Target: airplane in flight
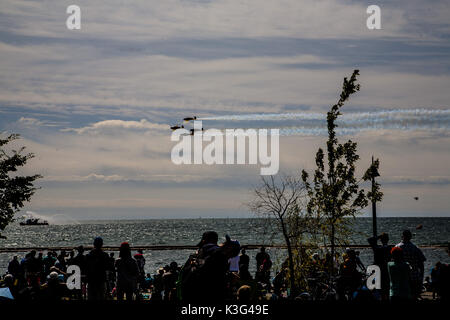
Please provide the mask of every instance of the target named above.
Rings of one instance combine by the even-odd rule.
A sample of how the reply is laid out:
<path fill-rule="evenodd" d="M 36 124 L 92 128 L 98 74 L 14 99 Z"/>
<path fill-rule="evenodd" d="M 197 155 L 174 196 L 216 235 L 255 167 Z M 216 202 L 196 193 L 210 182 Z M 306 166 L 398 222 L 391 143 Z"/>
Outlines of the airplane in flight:
<path fill-rule="evenodd" d="M 170 129 L 175 130 L 182 128 L 184 128 L 184 127 L 182 124 L 181 126 L 175 125 L 176 126 L 171 126 Z"/>
<path fill-rule="evenodd" d="M 182 120 L 189 122 L 188 121 L 196 120 L 198 118 L 195 116 L 191 117 L 187 117 Z"/>

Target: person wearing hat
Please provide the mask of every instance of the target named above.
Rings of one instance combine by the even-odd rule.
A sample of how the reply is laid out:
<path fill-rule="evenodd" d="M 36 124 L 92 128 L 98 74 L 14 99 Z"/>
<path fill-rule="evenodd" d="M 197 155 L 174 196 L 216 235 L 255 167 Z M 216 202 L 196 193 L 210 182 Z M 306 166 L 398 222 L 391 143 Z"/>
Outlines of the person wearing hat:
<path fill-rule="evenodd" d="M 106 296 L 106 273 L 109 267 L 109 258 L 107 253 L 102 250 L 103 244 L 103 239 L 100 237 L 96 237 L 93 244 L 94 248 L 86 256 L 86 271 L 88 291 L 88 300 L 105 300 Z"/>
<path fill-rule="evenodd" d="M 38 295 L 39 298 L 43 300 L 52 300 L 57 301 L 61 300 L 63 296 L 68 296 L 69 292 L 64 282 L 64 275 L 58 272 L 59 269 L 53 268 L 47 277 L 46 281 L 40 288 Z"/>
<path fill-rule="evenodd" d="M 393 261 L 388 262 L 388 270 L 390 281 L 390 288 L 389 297 L 392 302 L 400 302 L 410 300 L 412 299 L 412 292 L 410 284 L 410 280 L 411 270 L 410 265 L 404 261 L 404 253 L 402 248 L 397 246 L 392 248 L 391 254 Z"/>
<path fill-rule="evenodd" d="M 59 276 L 58 272 L 54 271 L 51 271 L 48 277 L 49 282 L 50 281 L 56 281 L 60 278 L 57 277 Z"/>
<path fill-rule="evenodd" d="M 134 256 L 133 256 L 136 261 L 139 268 L 138 285 L 139 283 L 142 287 L 144 285 L 145 279 L 145 265 L 146 261 L 144 256 L 143 254 L 143 250 L 141 249 L 140 248 Z"/>
<path fill-rule="evenodd" d="M 228 260 L 223 260 L 223 256 L 219 250 L 218 241 L 218 234 L 214 231 L 207 231 L 202 234 L 201 241 L 197 244 L 198 250 L 196 254 L 190 257 L 190 261 L 186 262 L 193 268 L 188 269 L 192 273 L 188 277 L 189 283 L 186 288 L 189 293 L 185 295 L 185 299 L 202 301 L 217 294 L 220 290 L 222 278 L 221 274 L 226 272 L 228 268 Z M 211 295 L 207 293 L 211 291 Z"/>

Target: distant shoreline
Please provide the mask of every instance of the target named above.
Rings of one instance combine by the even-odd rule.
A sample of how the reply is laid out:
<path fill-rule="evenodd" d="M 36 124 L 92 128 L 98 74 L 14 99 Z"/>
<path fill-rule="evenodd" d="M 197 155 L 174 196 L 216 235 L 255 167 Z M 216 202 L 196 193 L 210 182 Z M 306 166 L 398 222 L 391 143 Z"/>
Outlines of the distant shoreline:
<path fill-rule="evenodd" d="M 84 223 L 103 222 L 108 221 L 116 221 L 120 222 L 129 221 L 144 221 L 167 220 L 232 220 L 256 220 L 267 219 L 269 218 L 251 217 L 181 217 L 177 218 L 171 217 L 159 217 L 137 218 L 131 218 L 128 217 L 124 218 L 95 218 L 97 219 L 70 218 L 77 221 L 77 222 Z M 450 219 L 450 215 L 448 216 L 388 216 L 380 216 L 376 218 L 380 220 L 385 219 L 404 219 L 402 218 L 411 219 Z M 369 216 L 357 216 L 353 219 L 373 219 Z M 351 217 L 347 217 L 347 219 L 352 219 Z M 274 219 L 273 217 L 268 219 Z"/>

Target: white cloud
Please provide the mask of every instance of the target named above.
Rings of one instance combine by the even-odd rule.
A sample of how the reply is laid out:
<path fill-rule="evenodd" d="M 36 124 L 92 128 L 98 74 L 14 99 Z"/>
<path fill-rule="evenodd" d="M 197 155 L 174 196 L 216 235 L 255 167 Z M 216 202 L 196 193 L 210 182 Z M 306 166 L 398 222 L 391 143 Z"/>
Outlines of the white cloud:
<path fill-rule="evenodd" d="M 140 121 L 111 120 L 100 121 L 88 126 L 80 128 L 68 128 L 60 130 L 66 132 L 72 131 L 81 134 L 91 133 L 95 134 L 107 132 L 112 132 L 123 129 L 128 130 L 163 130 L 168 131 L 169 127 L 168 125 L 152 123 L 145 119 L 141 119 Z"/>
<path fill-rule="evenodd" d="M 40 120 L 36 118 L 28 117 L 20 117 L 18 121 L 17 122 L 18 124 L 28 128 L 39 127 L 59 127 L 67 123 L 68 122 L 58 121 Z"/>
<path fill-rule="evenodd" d="M 127 179 L 126 178 L 120 175 L 105 175 L 93 173 L 90 174 L 85 176 L 76 175 L 62 176 L 47 176 L 43 177 L 43 181 L 60 182 L 81 182 L 100 181 L 109 182 L 124 181 Z"/>
<path fill-rule="evenodd" d="M 207 176 L 203 176 L 187 174 L 159 174 L 155 173 L 150 175 L 146 174 L 133 174 L 126 176 L 116 174 L 110 175 L 106 175 L 94 173 L 82 176 L 80 175 L 62 175 L 46 176 L 42 178 L 42 181 L 49 182 L 125 182 L 140 183 L 153 182 L 164 183 L 162 182 L 171 183 L 182 183 L 203 182 L 209 180 L 217 180 L 226 178 L 226 176 L 218 174 Z"/>
<path fill-rule="evenodd" d="M 18 121 L 19 123 L 24 125 L 27 126 L 39 126 L 44 124 L 43 122 L 35 118 L 25 117 L 21 117 Z"/>

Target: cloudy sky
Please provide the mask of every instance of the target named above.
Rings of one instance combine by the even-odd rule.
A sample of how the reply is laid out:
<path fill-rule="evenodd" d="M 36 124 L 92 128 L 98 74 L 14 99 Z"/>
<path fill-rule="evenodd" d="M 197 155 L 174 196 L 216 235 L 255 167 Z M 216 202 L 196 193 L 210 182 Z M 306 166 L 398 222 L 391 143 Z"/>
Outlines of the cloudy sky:
<path fill-rule="evenodd" d="M 350 75 L 353 69 L 360 69 L 361 90 L 343 109 L 340 138 L 357 140 L 361 157 L 360 172 L 369 165 L 372 154 L 381 159 L 381 180 L 385 197 L 380 209 L 380 216 L 449 216 L 450 198 L 450 5 L 448 1 L 401 0 L 397 1 L 291 0 L 261 0 L 67 1 L 42 1 L 0 0 L 0 130 L 5 133 L 16 132 L 22 135 L 21 143 L 37 155 L 24 172 L 42 174 L 40 189 L 25 209 L 45 215 L 63 214 L 76 219 L 193 217 L 250 217 L 244 203 L 250 199 L 250 189 L 259 182 L 259 166 L 239 165 L 222 166 L 188 165 L 175 166 L 170 160 L 171 142 L 169 125 L 177 124 L 183 117 L 195 115 L 204 118 L 203 125 L 207 128 L 280 128 L 280 173 L 298 174 L 302 168 L 313 170 L 315 150 L 325 142 L 324 127 L 325 113 L 336 101 L 344 76 Z M 368 30 L 366 7 L 375 3 L 381 7 L 381 30 Z M 66 8 L 75 3 L 81 7 L 81 30 L 68 30 Z"/>

